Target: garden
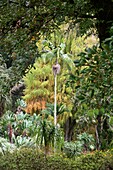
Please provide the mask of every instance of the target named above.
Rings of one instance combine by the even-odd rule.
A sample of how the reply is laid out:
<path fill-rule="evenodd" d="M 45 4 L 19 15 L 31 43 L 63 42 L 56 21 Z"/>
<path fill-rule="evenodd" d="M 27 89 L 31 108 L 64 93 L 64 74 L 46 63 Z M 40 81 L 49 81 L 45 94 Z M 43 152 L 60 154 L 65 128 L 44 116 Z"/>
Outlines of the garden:
<path fill-rule="evenodd" d="M 109 3 L 104 0 L 102 3 L 89 0 L 78 0 L 74 1 L 60 0 L 49 1 L 23 0 L 5 0 L 0 3 L 1 22 L 0 35 L 1 39 L 0 46 L 0 133 L 0 170 L 58 170 L 113 170 L 113 21 L 112 0 Z"/>

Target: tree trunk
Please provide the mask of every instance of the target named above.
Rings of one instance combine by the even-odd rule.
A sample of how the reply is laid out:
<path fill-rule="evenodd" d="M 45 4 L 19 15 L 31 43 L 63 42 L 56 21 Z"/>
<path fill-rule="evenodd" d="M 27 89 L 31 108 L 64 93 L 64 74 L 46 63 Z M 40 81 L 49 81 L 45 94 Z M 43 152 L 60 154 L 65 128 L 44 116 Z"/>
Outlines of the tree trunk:
<path fill-rule="evenodd" d="M 95 8 L 95 16 L 97 20 L 96 25 L 96 29 L 97 27 L 98 34 L 100 41 L 100 46 L 102 43 L 104 39 L 105 41 L 105 39 L 110 37 L 110 29 L 112 25 L 113 17 L 113 1 L 111 0 L 107 1 L 109 0 L 91 0 L 91 5 L 92 3 L 94 10 Z"/>
<path fill-rule="evenodd" d="M 102 43 L 105 39 L 110 37 L 110 29 L 112 25 L 112 23 L 110 23 L 107 21 L 100 21 L 100 22 L 96 24 L 97 29 L 100 42 L 100 46 L 102 46 Z"/>
<path fill-rule="evenodd" d="M 3 115 L 5 107 L 5 100 L 2 96 L 0 102 L 0 117 Z"/>
<path fill-rule="evenodd" d="M 97 124 L 95 128 L 96 128 L 96 133 L 95 131 L 96 135 L 96 147 L 99 151 L 101 149 L 102 139 L 101 141 L 102 130 L 101 126 L 102 128 L 102 117 L 100 113 L 97 117 Z"/>
<path fill-rule="evenodd" d="M 64 138 L 66 142 L 67 140 L 69 143 L 72 139 L 75 125 L 76 125 L 76 120 L 71 117 L 69 117 L 66 121 L 64 125 L 64 130 L 65 134 Z"/>

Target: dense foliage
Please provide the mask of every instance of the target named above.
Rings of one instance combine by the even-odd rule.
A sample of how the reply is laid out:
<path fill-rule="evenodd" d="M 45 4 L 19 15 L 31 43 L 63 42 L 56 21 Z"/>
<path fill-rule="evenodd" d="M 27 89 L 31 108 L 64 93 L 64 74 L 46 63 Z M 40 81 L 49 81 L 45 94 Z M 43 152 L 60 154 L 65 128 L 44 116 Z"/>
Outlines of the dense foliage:
<path fill-rule="evenodd" d="M 21 149 L 20 151 L 16 151 L 13 153 L 7 153 L 6 155 L 2 156 L 0 154 L 0 169 L 5 170 L 20 170 L 18 169 L 25 170 L 41 170 L 45 169 L 50 170 L 55 170 L 59 169 L 64 170 L 81 170 L 79 169 L 86 170 L 101 170 L 112 169 L 113 167 L 113 154 L 112 150 L 107 152 L 97 152 L 90 154 L 83 155 L 79 157 L 76 157 L 75 160 L 67 159 L 68 158 L 57 155 L 59 156 L 49 156 L 45 157 L 45 155 L 36 150 L 28 149 Z"/>
<path fill-rule="evenodd" d="M 96 131 L 98 140 L 97 144 L 102 146 L 100 147 L 106 147 L 103 145 L 109 146 L 109 145 L 113 138 L 112 133 L 113 122 L 112 121 L 113 117 L 112 116 L 113 96 L 112 97 L 113 90 L 112 86 L 113 72 L 113 68 L 112 62 L 113 54 L 112 50 L 113 46 L 112 44 L 113 40 L 111 36 L 111 38 L 107 40 L 109 45 L 107 45 L 103 44 L 103 50 L 99 50 L 95 47 L 91 49 L 88 49 L 85 53 L 81 53 L 80 58 L 80 59 L 76 64 L 76 80 L 78 83 L 76 87 L 76 92 L 75 99 L 76 107 L 78 104 L 78 113 L 79 113 L 81 109 L 81 114 L 83 111 L 83 114 L 88 116 L 90 121 L 91 118 L 93 122 L 94 121 L 95 121 Z"/>
<path fill-rule="evenodd" d="M 86 0 L 85 1 L 81 0 L 73 1 L 75 0 L 66 1 L 68 0 L 55 0 L 51 2 L 47 0 L 43 2 L 39 0 L 38 1 L 32 0 L 27 1 L 25 0 L 12 0 L 8 1 L 4 0 L 0 2 L 0 13 L 1 11 L 0 19 L 1 23 L 0 32 L 0 39 L 1 37 L 0 48 L 1 53 L 0 56 L 0 70 L 2 83 L 0 87 L 4 92 L 1 91 L 0 100 L 1 103 L 0 108 L 0 115 L 2 115 L 4 111 L 5 105 L 7 103 L 7 99 L 9 99 L 9 92 L 12 87 L 19 81 L 26 70 L 30 66 L 34 63 L 35 59 L 38 55 L 35 44 L 36 42 L 42 34 L 48 34 L 57 28 L 60 24 L 64 22 L 68 22 L 72 27 L 76 27 L 78 35 L 82 35 L 87 32 L 87 34 L 94 33 L 96 29 L 101 43 L 106 37 L 108 38 L 112 32 L 109 31 L 112 25 L 113 16 L 112 7 L 113 9 L 113 4 L 112 0 L 109 0 L 109 4 L 106 0 L 102 1 Z M 5 83 L 7 80 L 7 84 Z"/>

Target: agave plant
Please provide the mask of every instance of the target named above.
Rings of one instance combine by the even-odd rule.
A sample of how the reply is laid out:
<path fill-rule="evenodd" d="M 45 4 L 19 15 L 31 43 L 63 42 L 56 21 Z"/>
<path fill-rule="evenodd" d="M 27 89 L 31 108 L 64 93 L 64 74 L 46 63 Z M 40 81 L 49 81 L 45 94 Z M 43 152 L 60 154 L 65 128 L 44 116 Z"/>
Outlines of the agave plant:
<path fill-rule="evenodd" d="M 2 137 L 1 144 L 1 152 L 8 150 L 10 150 L 11 147 L 18 148 L 18 149 L 24 147 L 33 147 L 44 148 L 46 154 L 47 153 L 48 153 L 50 148 L 52 148 L 54 143 L 54 139 L 55 129 L 54 123 L 46 117 L 42 117 L 39 115 L 34 114 L 34 115 L 31 116 L 27 114 L 25 114 L 21 112 L 20 114 L 16 114 L 9 112 L 5 115 L 5 116 L 1 118 L 0 122 L 1 130 L 1 134 L 7 139 L 3 139 Z M 60 148 L 60 139 L 63 139 L 61 135 L 62 135 L 59 128 L 57 128 L 57 143 Z M 10 142 L 9 138 L 7 128 L 10 121 L 10 125 L 12 128 L 12 139 Z M 6 131 L 3 131 L 5 127 Z M 7 145 L 5 144 L 7 141 Z M 12 150 L 13 152 L 13 149 Z"/>

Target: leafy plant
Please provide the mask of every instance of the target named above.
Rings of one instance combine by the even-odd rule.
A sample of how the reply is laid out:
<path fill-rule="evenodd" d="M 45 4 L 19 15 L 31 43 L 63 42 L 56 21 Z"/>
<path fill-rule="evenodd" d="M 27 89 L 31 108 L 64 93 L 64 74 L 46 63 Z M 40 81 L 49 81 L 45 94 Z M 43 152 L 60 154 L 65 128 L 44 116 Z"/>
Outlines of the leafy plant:
<path fill-rule="evenodd" d="M 63 150 L 67 157 L 72 158 L 76 156 L 80 155 L 83 149 L 83 143 L 79 141 L 71 142 L 67 142 L 67 140 L 64 144 L 64 146 Z"/>
<path fill-rule="evenodd" d="M 95 149 L 95 141 L 92 135 L 88 134 L 85 132 L 83 133 L 78 135 L 77 137 L 78 141 L 80 141 L 82 143 L 84 150 L 84 151 L 93 150 Z"/>
<path fill-rule="evenodd" d="M 71 158 L 73 158 L 78 155 L 79 155 L 84 152 L 92 150 L 94 150 L 95 146 L 95 144 L 93 136 L 88 134 L 84 132 L 84 133 L 78 135 L 77 140 L 74 142 L 64 142 L 64 146 L 63 150 L 66 155 Z"/>

